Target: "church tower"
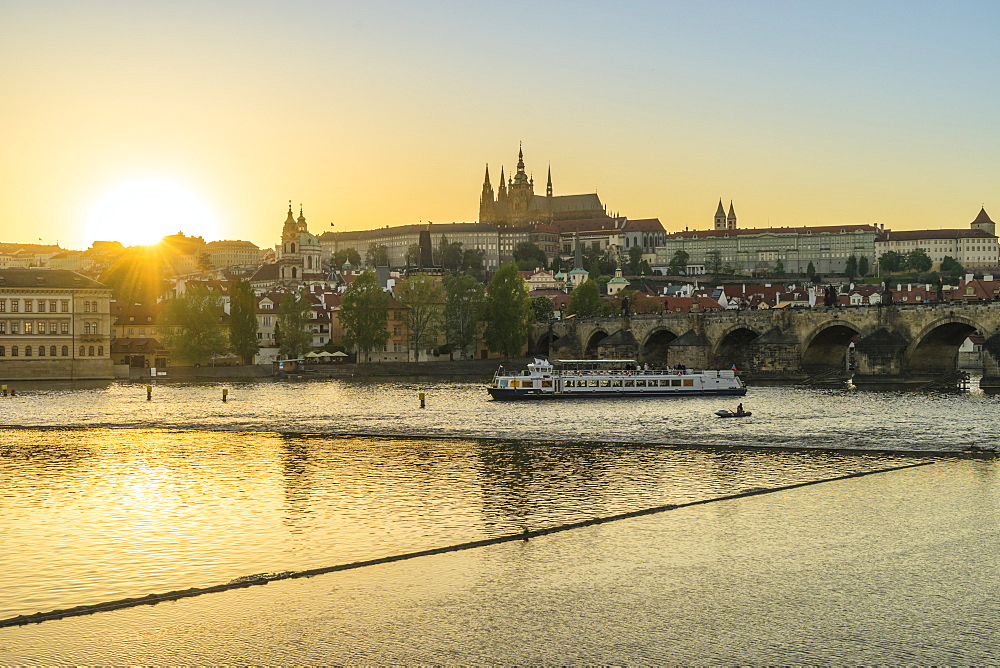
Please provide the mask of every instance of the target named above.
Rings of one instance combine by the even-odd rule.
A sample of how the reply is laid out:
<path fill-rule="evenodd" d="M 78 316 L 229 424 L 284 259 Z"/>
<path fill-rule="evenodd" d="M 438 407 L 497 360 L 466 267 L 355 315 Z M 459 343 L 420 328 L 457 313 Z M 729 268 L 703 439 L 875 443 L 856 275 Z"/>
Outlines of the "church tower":
<path fill-rule="evenodd" d="M 983 207 L 977 217 L 971 224 L 971 228 L 985 231 L 992 236 L 995 236 L 995 223 L 990 218 Z"/>
<path fill-rule="evenodd" d="M 480 211 L 479 218 L 480 222 L 488 223 L 492 223 L 495 219 L 494 207 L 495 203 L 494 194 L 490 179 L 488 164 L 486 166 L 485 178 L 480 201 Z"/>
<path fill-rule="evenodd" d="M 297 284 L 311 278 L 322 277 L 322 248 L 317 237 L 308 232 L 307 224 L 301 208 L 299 218 L 295 218 L 289 201 L 289 208 L 282 229 L 282 237 L 277 259 L 279 281 L 286 284 Z"/>
<path fill-rule="evenodd" d="M 714 230 L 723 230 L 727 229 L 727 224 L 726 213 L 723 207 L 722 200 L 720 198 L 716 214 L 714 220 Z"/>
<path fill-rule="evenodd" d="M 737 227 L 737 218 L 734 209 L 732 201 L 731 202 L 727 218 L 727 224 L 726 228 L 730 230 L 735 230 Z"/>
<path fill-rule="evenodd" d="M 523 150 L 519 148 L 517 171 L 509 183 L 508 205 L 509 219 L 513 227 L 520 227 L 528 224 L 530 215 L 529 208 L 534 197 L 533 182 L 526 173 L 523 158 Z"/>

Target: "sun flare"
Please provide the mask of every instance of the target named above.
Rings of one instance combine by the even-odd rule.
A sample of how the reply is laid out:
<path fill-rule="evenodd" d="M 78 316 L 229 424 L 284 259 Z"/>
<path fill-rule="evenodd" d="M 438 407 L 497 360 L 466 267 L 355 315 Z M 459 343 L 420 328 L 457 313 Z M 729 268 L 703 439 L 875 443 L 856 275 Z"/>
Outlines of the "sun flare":
<path fill-rule="evenodd" d="M 164 236 L 182 231 L 189 236 L 201 236 L 209 240 L 215 238 L 216 216 L 193 192 L 172 182 L 158 179 L 136 179 L 122 184 L 104 194 L 92 207 L 86 221 L 88 241 L 101 240 L 118 241 L 127 246 L 154 244 Z"/>

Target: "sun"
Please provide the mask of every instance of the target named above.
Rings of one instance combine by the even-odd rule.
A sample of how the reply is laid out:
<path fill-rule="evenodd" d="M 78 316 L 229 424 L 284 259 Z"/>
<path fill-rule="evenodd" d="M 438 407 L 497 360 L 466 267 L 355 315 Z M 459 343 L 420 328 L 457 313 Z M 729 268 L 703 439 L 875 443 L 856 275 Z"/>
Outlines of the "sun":
<path fill-rule="evenodd" d="M 147 178 L 125 182 L 104 194 L 92 207 L 86 219 L 86 239 L 91 242 L 97 240 L 118 241 L 127 246 L 155 244 L 164 236 L 182 231 L 189 236 L 203 236 L 208 240 L 215 237 L 216 226 L 216 216 L 191 190 L 172 182 L 160 179 Z"/>

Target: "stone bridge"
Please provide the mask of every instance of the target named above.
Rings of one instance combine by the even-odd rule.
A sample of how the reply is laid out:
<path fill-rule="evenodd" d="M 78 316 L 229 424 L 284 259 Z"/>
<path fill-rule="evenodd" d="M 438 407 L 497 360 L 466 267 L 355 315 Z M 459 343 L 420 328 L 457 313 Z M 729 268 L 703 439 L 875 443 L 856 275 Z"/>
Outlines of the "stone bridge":
<path fill-rule="evenodd" d="M 690 368 L 729 368 L 734 365 L 754 383 L 770 379 L 801 382 L 851 378 L 860 387 L 929 386 L 956 376 L 959 348 L 969 335 L 977 332 L 984 337 L 982 388 L 1000 391 L 1000 302 L 972 303 L 846 307 L 827 307 L 688 313 L 642 314 L 624 318 L 573 318 L 535 325 L 529 339 L 529 353 L 561 359 L 584 358 L 626 358 L 654 364 L 683 364 Z"/>

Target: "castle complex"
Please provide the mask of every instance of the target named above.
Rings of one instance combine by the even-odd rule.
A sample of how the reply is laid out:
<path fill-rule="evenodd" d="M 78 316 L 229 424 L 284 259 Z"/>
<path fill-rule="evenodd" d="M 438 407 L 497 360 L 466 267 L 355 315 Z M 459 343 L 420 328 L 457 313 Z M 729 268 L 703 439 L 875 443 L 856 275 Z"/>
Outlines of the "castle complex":
<path fill-rule="evenodd" d="M 545 195 L 535 195 L 533 178 L 526 173 L 523 158 L 523 152 L 520 148 L 515 176 L 506 181 L 502 167 L 497 192 L 493 190 L 487 165 L 480 201 L 479 222 L 489 224 L 499 229 L 508 228 L 527 228 L 536 224 L 564 220 L 575 220 L 607 217 L 607 212 L 597 193 L 587 194 L 554 196 L 550 166 Z"/>

